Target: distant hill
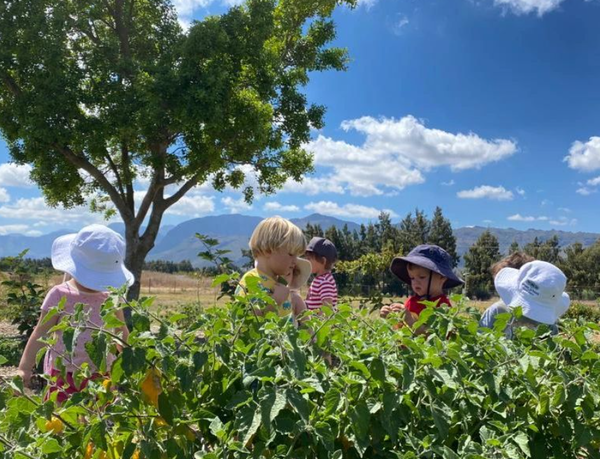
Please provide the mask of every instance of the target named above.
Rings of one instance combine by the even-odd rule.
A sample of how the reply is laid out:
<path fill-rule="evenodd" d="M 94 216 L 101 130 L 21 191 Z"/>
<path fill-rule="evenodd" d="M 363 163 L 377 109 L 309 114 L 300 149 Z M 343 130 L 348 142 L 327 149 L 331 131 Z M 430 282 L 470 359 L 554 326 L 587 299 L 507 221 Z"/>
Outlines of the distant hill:
<path fill-rule="evenodd" d="M 231 251 L 230 256 L 236 264 L 243 264 L 244 260 L 241 254 L 241 249 L 247 249 L 250 236 L 262 218 L 258 217 L 231 214 L 225 215 L 204 217 L 190 220 L 180 224 L 171 229 L 148 255 L 148 259 L 158 259 L 179 262 L 187 259 L 192 261 L 193 266 L 205 266 L 206 262 L 198 258 L 197 254 L 205 248 L 195 236 L 196 233 L 214 237 L 220 241 L 218 248 Z M 308 223 L 321 225 L 324 229 L 334 226 L 341 229 L 347 224 L 350 231 L 361 228 L 358 224 L 318 214 L 314 214 L 298 219 L 291 219 L 292 222 L 301 228 L 305 228 Z"/>
<path fill-rule="evenodd" d="M 253 230 L 263 218 L 259 217 L 231 214 L 192 219 L 175 226 L 166 226 L 162 227 L 153 250 L 149 254 L 148 259 L 162 260 L 178 262 L 188 259 L 197 267 L 204 266 L 205 262 L 196 256 L 204 247 L 195 236 L 196 232 L 219 239 L 220 244 L 218 248 L 232 251 L 229 256 L 238 264 L 242 264 L 244 260 L 241 255 L 241 248 L 248 249 L 248 242 Z M 559 239 L 562 248 L 576 242 L 581 242 L 585 247 L 593 244 L 600 236 L 596 233 L 570 232 L 552 230 L 548 231 L 531 229 L 524 231 L 508 228 L 465 227 L 456 229 L 454 233 L 457 238 L 457 253 L 462 256 L 484 231 L 489 229 L 499 240 L 501 252 L 505 253 L 512 242 L 517 241 L 521 247 L 536 237 L 545 241 L 556 234 Z M 32 258 L 40 258 L 49 257 L 52 243 L 55 238 L 74 231 L 63 230 L 37 237 L 32 237 L 15 234 L 0 236 L 0 256 L 14 256 L 26 248 L 30 249 L 28 256 Z M 291 220 L 302 229 L 309 223 L 319 225 L 324 229 L 334 226 L 340 229 L 347 224 L 350 231 L 359 229 L 360 225 L 356 223 L 318 214 L 313 214 L 306 217 Z M 124 233 L 124 224 L 110 224 L 116 232 Z"/>
<path fill-rule="evenodd" d="M 558 237 L 561 247 L 565 247 L 579 241 L 585 246 L 591 245 L 600 237 L 599 233 L 572 232 L 552 230 L 545 230 L 529 229 L 525 231 L 509 228 L 489 228 L 476 226 L 474 227 L 465 227 L 454 230 L 454 234 L 457 239 L 457 252 L 461 255 L 468 251 L 469 247 L 474 243 L 484 231 L 488 230 L 498 238 L 501 253 L 506 253 L 512 242 L 516 241 L 521 247 L 537 238 L 542 241 L 548 240 L 555 235 Z"/>

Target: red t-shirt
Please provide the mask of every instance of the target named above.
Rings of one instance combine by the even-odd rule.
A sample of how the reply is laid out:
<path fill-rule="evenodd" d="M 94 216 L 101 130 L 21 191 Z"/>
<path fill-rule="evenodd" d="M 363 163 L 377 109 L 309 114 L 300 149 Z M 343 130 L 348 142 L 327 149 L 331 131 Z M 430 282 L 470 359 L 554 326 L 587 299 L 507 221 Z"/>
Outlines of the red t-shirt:
<path fill-rule="evenodd" d="M 420 301 L 427 301 L 427 300 L 415 295 L 408 298 L 404 305 L 405 309 L 418 315 L 427 307 Z M 446 295 L 435 297 L 430 298 L 429 301 L 434 302 L 438 301 L 437 305 L 438 307 L 443 304 L 451 306 L 450 301 Z"/>

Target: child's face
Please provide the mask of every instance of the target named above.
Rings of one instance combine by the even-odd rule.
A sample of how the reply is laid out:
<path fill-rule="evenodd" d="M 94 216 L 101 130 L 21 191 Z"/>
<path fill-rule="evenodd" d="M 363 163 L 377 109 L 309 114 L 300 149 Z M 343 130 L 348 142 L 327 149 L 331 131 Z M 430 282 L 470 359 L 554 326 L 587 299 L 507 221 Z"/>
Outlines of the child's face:
<path fill-rule="evenodd" d="M 315 255 L 312 253 L 307 252 L 306 258 L 311 264 L 311 273 L 314 274 L 319 273 L 325 270 L 325 262 L 324 258 L 319 257 Z"/>
<path fill-rule="evenodd" d="M 296 255 L 288 252 L 288 248 L 280 248 L 265 255 L 266 267 L 268 269 L 274 274 L 278 276 L 285 276 L 290 274 L 293 270 L 295 266 Z"/>
<path fill-rule="evenodd" d="M 424 296 L 428 294 L 428 285 L 429 287 L 429 295 L 434 296 L 440 296 L 443 292 L 443 286 L 447 279 L 437 273 L 433 273 L 428 269 L 418 266 L 408 266 L 408 273 L 411 280 L 411 287 L 417 296 Z M 429 285 L 430 272 L 432 274 L 431 279 L 431 284 Z"/>

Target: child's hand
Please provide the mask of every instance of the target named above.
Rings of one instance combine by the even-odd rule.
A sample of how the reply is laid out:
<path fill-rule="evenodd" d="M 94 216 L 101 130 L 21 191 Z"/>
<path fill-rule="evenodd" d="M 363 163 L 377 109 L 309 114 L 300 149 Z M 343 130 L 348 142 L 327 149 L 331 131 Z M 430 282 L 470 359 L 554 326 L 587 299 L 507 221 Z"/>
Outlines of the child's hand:
<path fill-rule="evenodd" d="M 283 304 L 287 299 L 289 295 L 290 291 L 290 288 L 284 285 L 280 284 L 276 284 L 273 289 L 273 298 L 276 302 L 279 305 Z"/>
<path fill-rule="evenodd" d="M 396 312 L 400 312 L 404 310 L 404 305 L 400 303 L 394 303 L 392 304 L 383 306 L 380 310 L 380 317 L 384 318 L 388 316 L 391 313 Z"/>

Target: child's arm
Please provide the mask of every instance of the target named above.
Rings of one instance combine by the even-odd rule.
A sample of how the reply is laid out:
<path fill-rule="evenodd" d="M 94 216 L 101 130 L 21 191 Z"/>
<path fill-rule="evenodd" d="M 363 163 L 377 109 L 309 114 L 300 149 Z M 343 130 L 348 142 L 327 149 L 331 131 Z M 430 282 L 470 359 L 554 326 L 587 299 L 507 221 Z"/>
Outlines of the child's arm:
<path fill-rule="evenodd" d="M 58 322 L 58 315 L 56 315 L 46 322 L 43 323 L 48 311 L 43 310 L 41 314 L 39 320 L 30 337 L 27 343 L 19 364 L 17 373 L 22 379 L 25 386 L 29 388 L 32 374 L 32 370 L 35 364 L 36 355 L 44 345 L 38 339 L 45 338 L 48 334 L 49 330 Z"/>

